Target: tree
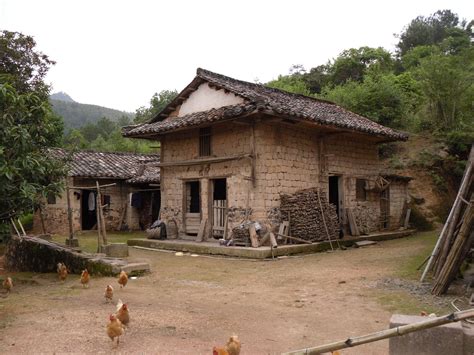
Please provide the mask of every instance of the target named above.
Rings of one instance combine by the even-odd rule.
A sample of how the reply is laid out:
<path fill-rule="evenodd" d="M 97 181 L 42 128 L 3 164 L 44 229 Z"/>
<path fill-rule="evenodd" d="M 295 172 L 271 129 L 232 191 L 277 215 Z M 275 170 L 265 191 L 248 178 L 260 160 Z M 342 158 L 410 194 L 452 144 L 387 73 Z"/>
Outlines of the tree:
<path fill-rule="evenodd" d="M 457 44 L 455 48 L 461 45 L 466 45 L 469 41 L 470 29 L 464 21 L 460 23 L 458 15 L 453 13 L 449 10 L 439 10 L 426 18 L 423 16 L 419 16 L 410 22 L 410 23 L 399 36 L 399 43 L 397 44 L 399 55 L 402 56 L 412 49 L 418 46 L 431 45 L 436 45 L 441 43 L 447 38 L 452 37 Z"/>
<path fill-rule="evenodd" d="M 266 86 L 298 94 L 306 95 L 310 95 L 310 92 L 305 82 L 304 82 L 302 74 L 296 73 L 298 74 L 288 75 L 284 76 L 280 75 L 277 80 L 274 80 L 267 83 Z"/>
<path fill-rule="evenodd" d="M 334 85 L 340 85 L 350 81 L 362 82 L 366 74 L 370 71 L 375 71 L 385 73 L 391 72 L 394 66 L 394 62 L 390 52 L 387 51 L 381 47 L 376 48 L 366 47 L 361 47 L 357 49 L 353 48 L 343 51 L 329 66 L 330 82 Z"/>
<path fill-rule="evenodd" d="M 49 159 L 46 153 L 49 148 L 60 145 L 63 127 L 61 119 L 53 114 L 48 99 L 49 88 L 43 81 L 49 65 L 54 63 L 47 56 L 35 50 L 35 43 L 31 37 L 15 32 L 1 31 L 0 36 L 0 66 L 2 74 L 0 78 L 0 110 L 1 114 L 0 147 L 0 213 L 0 222 L 6 222 L 11 217 L 16 217 L 30 210 L 41 196 L 45 196 L 49 193 L 58 194 L 62 186 L 61 181 L 65 174 L 64 162 Z"/>
<path fill-rule="evenodd" d="M 44 54 L 35 50 L 36 43 L 32 36 L 26 36 L 18 32 L 12 32 L 4 30 L 0 32 L 0 72 L 4 82 L 9 82 L 19 95 L 29 92 L 34 92 L 42 99 L 46 99 L 49 94 L 49 86 L 45 84 L 44 79 L 50 65 L 56 64 Z"/>
<path fill-rule="evenodd" d="M 159 93 L 155 93 L 152 97 L 150 101 L 150 106 L 146 107 L 142 106 L 136 110 L 134 122 L 137 123 L 142 123 L 147 121 L 151 119 L 168 105 L 179 93 L 175 90 L 164 90 Z"/>
<path fill-rule="evenodd" d="M 421 59 L 420 64 L 414 73 L 419 81 L 422 90 L 428 101 L 428 115 L 436 127 L 441 131 L 454 129 L 465 120 L 472 122 L 472 101 L 474 89 L 474 46 L 457 55 L 453 55 L 440 53 Z"/>

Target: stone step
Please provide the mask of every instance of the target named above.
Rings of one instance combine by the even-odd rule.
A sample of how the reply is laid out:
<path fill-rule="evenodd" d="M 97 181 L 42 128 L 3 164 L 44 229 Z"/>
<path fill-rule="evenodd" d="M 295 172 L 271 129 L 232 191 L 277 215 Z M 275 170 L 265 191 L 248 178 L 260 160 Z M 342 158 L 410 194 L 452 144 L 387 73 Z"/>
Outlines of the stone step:
<path fill-rule="evenodd" d="M 122 266 L 120 271 L 119 272 L 122 270 L 126 272 L 127 272 L 128 275 L 132 275 L 142 274 L 147 272 L 151 272 L 150 264 L 146 263 L 142 263 L 144 262 L 138 263 L 139 262 L 135 263 L 130 263 L 124 266 Z"/>

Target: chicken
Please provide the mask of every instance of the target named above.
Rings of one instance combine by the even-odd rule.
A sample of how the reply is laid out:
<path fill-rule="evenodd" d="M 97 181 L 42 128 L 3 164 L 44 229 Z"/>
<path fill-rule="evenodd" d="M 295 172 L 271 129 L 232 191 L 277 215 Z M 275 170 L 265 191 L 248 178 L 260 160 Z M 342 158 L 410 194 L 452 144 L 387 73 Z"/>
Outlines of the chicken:
<path fill-rule="evenodd" d="M 221 347 L 213 347 L 213 355 L 229 355 L 229 354 L 225 348 Z"/>
<path fill-rule="evenodd" d="M 57 271 L 59 279 L 63 282 L 65 281 L 68 275 L 68 271 L 66 265 L 62 263 L 58 263 L 57 266 Z"/>
<path fill-rule="evenodd" d="M 128 325 L 130 321 L 129 310 L 127 304 L 125 304 L 119 299 L 116 310 L 116 316 L 121 322 L 124 326 L 128 326 Z"/>
<path fill-rule="evenodd" d="M 128 276 L 126 272 L 125 271 L 121 271 L 119 276 L 118 283 L 120 284 L 120 288 L 125 287 L 128 281 Z"/>
<path fill-rule="evenodd" d="M 230 355 L 238 355 L 240 354 L 241 346 L 240 340 L 239 340 L 237 335 L 234 335 L 230 337 L 228 343 L 227 341 L 226 349 L 229 354 Z"/>
<path fill-rule="evenodd" d="M 84 269 L 81 274 L 81 276 L 80 281 L 84 289 L 85 286 L 86 287 L 88 288 L 89 286 L 90 276 L 87 269 Z"/>
<path fill-rule="evenodd" d="M 240 341 L 236 335 L 232 335 L 229 339 L 225 347 L 214 347 L 213 350 L 213 355 L 240 355 L 241 345 Z"/>
<path fill-rule="evenodd" d="M 106 302 L 111 302 L 113 298 L 113 287 L 111 285 L 107 285 L 106 288 L 104 296 L 105 296 Z"/>
<path fill-rule="evenodd" d="M 3 282 L 3 288 L 5 289 L 7 293 L 10 293 L 13 287 L 13 283 L 11 277 L 7 277 Z"/>
<path fill-rule="evenodd" d="M 117 346 L 119 343 L 119 337 L 124 334 L 124 329 L 122 323 L 117 319 L 115 315 L 111 314 L 109 318 L 110 321 L 106 328 L 107 332 L 107 334 L 113 342 L 115 337 L 116 339 L 117 337 Z"/>

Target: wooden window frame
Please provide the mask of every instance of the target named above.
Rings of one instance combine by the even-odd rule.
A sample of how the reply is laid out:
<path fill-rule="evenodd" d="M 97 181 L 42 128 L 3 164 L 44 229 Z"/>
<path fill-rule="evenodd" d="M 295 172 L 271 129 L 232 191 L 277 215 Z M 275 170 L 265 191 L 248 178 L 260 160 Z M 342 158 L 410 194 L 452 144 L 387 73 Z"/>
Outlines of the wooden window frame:
<path fill-rule="evenodd" d="M 211 127 L 205 127 L 199 129 L 199 157 L 206 157 L 211 156 L 211 136 L 212 134 Z"/>

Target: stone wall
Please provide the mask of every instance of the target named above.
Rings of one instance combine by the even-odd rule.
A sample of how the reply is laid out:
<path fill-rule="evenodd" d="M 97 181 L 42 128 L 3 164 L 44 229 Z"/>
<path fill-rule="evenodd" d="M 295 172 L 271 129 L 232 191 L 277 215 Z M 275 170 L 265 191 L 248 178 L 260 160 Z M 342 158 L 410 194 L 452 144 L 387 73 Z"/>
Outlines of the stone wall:
<path fill-rule="evenodd" d="M 180 233 L 184 233 L 183 217 L 185 212 L 184 192 L 186 182 L 199 180 L 200 188 L 201 220 L 209 218 L 209 210 L 212 198 L 209 193 L 213 178 L 227 178 L 227 203 L 230 211 L 244 211 L 251 208 L 250 219 L 275 223 L 279 218 L 280 194 L 291 194 L 301 189 L 319 187 L 327 193 L 329 176 L 333 175 L 340 176 L 342 183 L 342 192 L 341 208 L 353 208 L 357 213 L 358 219 L 365 218 L 368 224 L 367 232 L 373 232 L 379 228 L 378 217 L 380 213 L 380 193 L 368 191 L 365 200 L 361 201 L 356 198 L 356 179 L 374 179 L 381 171 L 376 142 L 369 137 L 360 134 L 338 133 L 327 134 L 313 127 L 276 122 L 257 121 L 254 126 L 256 160 L 255 169 L 255 185 L 251 180 L 252 166 L 250 158 L 218 163 L 184 166 L 164 166 L 161 171 L 162 217 L 176 222 Z M 228 122 L 212 125 L 211 154 L 215 157 L 220 157 L 251 153 L 252 124 Z M 162 140 L 161 163 L 167 163 L 198 159 L 199 143 L 199 129 L 168 134 Z M 234 213 L 230 219 L 229 229 L 244 218 L 241 213 Z M 403 198 L 403 189 L 394 190 L 394 202 L 397 206 Z M 393 223 L 399 217 L 393 215 Z"/>

